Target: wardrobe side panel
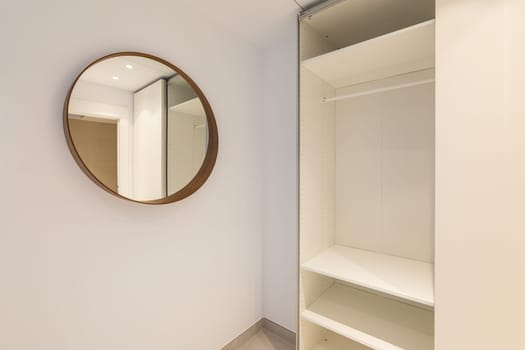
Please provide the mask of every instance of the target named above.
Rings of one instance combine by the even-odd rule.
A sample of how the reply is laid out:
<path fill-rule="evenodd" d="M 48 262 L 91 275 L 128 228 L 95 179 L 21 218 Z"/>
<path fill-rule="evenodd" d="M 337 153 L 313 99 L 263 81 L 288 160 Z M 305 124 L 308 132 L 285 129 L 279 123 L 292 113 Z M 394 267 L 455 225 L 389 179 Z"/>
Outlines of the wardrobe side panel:
<path fill-rule="evenodd" d="M 300 46 L 300 60 L 305 60 L 309 58 L 315 57 L 334 50 L 337 49 L 337 46 L 331 43 L 313 28 L 303 21 L 300 26 L 301 45 Z"/>
<path fill-rule="evenodd" d="M 300 344 L 299 350 L 313 350 L 316 345 L 320 343 L 326 331 L 325 329 L 321 327 L 309 322 L 303 319 L 300 324 L 301 324 L 302 334 L 302 338 Z"/>
<path fill-rule="evenodd" d="M 323 96 L 334 96 L 335 90 L 309 71 L 303 68 L 301 72 L 301 94 L 300 153 L 300 194 L 301 262 L 305 261 L 334 243 L 335 219 L 335 125 L 335 106 L 331 104 L 322 104 L 321 100 Z"/>
<path fill-rule="evenodd" d="M 336 103 L 336 243 L 344 245 L 429 262 L 433 262 L 434 240 L 434 105 L 434 85 L 430 83 L 418 86 L 341 100 Z M 348 94 L 349 89 L 338 89 L 338 95 Z"/>
<path fill-rule="evenodd" d="M 300 126 L 300 263 L 309 259 L 324 249 L 334 244 L 335 218 L 335 107 L 330 104 L 322 104 L 320 99 L 324 96 L 334 96 L 335 90 L 306 69 L 301 68 L 301 84 L 300 99 L 301 103 Z M 311 273 L 306 276 L 304 271 L 300 275 L 300 308 L 301 312 L 331 284 L 331 280 L 325 277 Z M 300 322 L 300 349 L 309 350 L 321 337 L 321 328 L 310 325 L 304 328 L 304 322 Z"/>

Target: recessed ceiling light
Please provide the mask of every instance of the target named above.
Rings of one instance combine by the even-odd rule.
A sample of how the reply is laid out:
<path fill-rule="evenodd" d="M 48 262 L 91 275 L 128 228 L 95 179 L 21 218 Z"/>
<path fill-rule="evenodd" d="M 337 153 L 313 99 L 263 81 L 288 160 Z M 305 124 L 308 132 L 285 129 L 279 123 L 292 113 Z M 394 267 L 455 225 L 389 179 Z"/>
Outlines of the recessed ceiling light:
<path fill-rule="evenodd" d="M 112 79 L 115 80 L 119 80 L 119 77 L 117 76 L 113 76 Z"/>
<path fill-rule="evenodd" d="M 133 70 L 133 65 L 129 64 L 126 64 L 125 66 L 126 68 L 131 70 L 132 68 Z"/>

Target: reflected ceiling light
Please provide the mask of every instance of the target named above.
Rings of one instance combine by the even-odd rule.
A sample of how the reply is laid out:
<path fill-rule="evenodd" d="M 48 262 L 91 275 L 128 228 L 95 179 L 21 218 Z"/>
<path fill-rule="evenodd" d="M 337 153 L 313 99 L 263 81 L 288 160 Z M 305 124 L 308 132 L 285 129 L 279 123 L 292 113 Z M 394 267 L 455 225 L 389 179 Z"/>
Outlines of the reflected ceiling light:
<path fill-rule="evenodd" d="M 131 70 L 132 68 L 133 70 L 133 65 L 129 64 L 126 64 L 125 66 L 126 68 Z"/>
<path fill-rule="evenodd" d="M 119 77 L 117 76 L 113 76 L 112 79 L 115 80 L 119 80 Z"/>

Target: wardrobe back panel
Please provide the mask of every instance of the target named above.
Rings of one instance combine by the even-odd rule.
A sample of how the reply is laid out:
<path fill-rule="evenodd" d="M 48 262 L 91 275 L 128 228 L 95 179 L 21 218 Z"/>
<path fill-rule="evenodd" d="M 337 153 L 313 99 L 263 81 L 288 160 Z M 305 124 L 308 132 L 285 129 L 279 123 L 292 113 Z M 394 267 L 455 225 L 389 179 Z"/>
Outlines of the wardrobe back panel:
<path fill-rule="evenodd" d="M 434 83 L 336 101 L 336 243 L 340 244 L 428 262 L 433 261 L 434 219 Z M 343 89 L 338 89 L 338 95 L 348 93 Z"/>

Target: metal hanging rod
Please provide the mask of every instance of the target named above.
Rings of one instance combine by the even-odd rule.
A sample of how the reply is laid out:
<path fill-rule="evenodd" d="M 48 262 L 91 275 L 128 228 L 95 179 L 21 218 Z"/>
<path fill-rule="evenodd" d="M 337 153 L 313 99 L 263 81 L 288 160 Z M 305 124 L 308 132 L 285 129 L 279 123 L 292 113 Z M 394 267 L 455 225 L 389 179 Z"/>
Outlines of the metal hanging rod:
<path fill-rule="evenodd" d="M 383 92 L 395 90 L 405 88 L 421 85 L 427 84 L 435 82 L 435 78 L 430 78 L 432 79 L 427 79 L 413 82 L 409 83 L 395 85 L 382 88 L 374 89 L 362 92 L 355 93 L 339 96 L 327 98 L 325 97 L 322 98 L 322 103 L 324 103 L 336 101 L 355 97 L 368 95 Z"/>

